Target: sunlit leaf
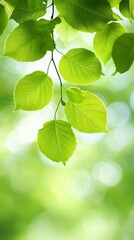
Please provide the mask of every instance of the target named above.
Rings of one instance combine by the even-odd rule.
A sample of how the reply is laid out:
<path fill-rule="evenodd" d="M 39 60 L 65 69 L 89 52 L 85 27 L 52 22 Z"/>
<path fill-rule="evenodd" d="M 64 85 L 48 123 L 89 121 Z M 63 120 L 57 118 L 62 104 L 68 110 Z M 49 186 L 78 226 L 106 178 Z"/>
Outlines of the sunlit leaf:
<path fill-rule="evenodd" d="M 83 92 L 84 96 L 84 98 L 81 103 L 72 102 L 69 99 L 65 107 L 65 111 L 68 122 L 75 128 L 81 132 L 90 133 L 96 133 L 103 132 L 107 132 L 106 125 L 107 120 L 106 119 L 106 110 L 104 105 L 102 101 L 95 95 L 91 93 L 87 92 Z"/>
<path fill-rule="evenodd" d="M 11 18 L 20 23 L 24 21 L 33 20 L 37 19 L 42 16 L 46 13 L 46 5 L 43 0 L 24 0 L 22 1 L 18 1 L 16 6 L 11 16 Z"/>
<path fill-rule="evenodd" d="M 84 95 L 82 91 L 78 88 L 72 88 L 72 87 L 68 89 L 67 90 L 66 92 L 69 99 L 70 100 L 73 102 L 77 102 L 78 103 L 82 102 L 83 98 L 84 100 Z"/>
<path fill-rule="evenodd" d="M 96 57 L 94 53 L 86 49 L 80 48 L 76 48 L 78 49 L 72 49 L 67 52 L 68 53 L 64 55 L 60 61 L 59 66 L 59 70 L 62 76 L 66 81 L 76 84 L 89 84 L 99 79 L 101 74 L 101 65 L 99 61 Z"/>
<path fill-rule="evenodd" d="M 125 32 L 125 30 L 123 26 L 117 23 L 112 23 L 108 24 L 102 29 L 96 33 L 94 40 L 94 48 L 97 55 L 104 63 L 108 63 L 107 62 L 111 57 L 113 45 L 116 39 L 120 36 Z"/>
<path fill-rule="evenodd" d="M 134 33 L 125 33 L 116 40 L 114 44 L 113 49 L 112 56 L 116 67 L 116 71 L 122 73 L 128 71 L 132 64 L 134 59 Z"/>
<path fill-rule="evenodd" d="M 6 55 L 15 59 L 15 60 L 22 61 L 33 61 L 37 60 L 41 58 L 46 54 L 47 50 L 51 50 L 50 51 L 54 49 L 54 46 L 52 38 L 49 32 L 48 31 L 48 27 L 45 20 L 40 20 L 37 22 L 33 20 L 31 20 L 23 23 L 13 30 L 9 36 L 6 43 L 5 55 Z"/>
<path fill-rule="evenodd" d="M 37 71 L 27 75 L 20 80 L 17 84 L 14 91 L 14 98 L 16 107 L 15 110 L 21 109 L 24 110 L 36 110 L 41 109 L 48 104 L 52 96 L 52 81 L 50 77 L 46 74 L 45 73 L 40 71 Z"/>
<path fill-rule="evenodd" d="M 107 0 L 100 0 L 102 1 L 96 0 L 97 1 L 89 0 L 63 0 L 56 0 L 55 2 L 57 9 L 62 17 L 66 18 L 65 19 L 70 25 L 79 30 L 84 31 L 92 32 L 96 31 L 102 27 L 103 25 L 111 20 L 113 20 L 111 7 Z"/>
<path fill-rule="evenodd" d="M 67 122 L 59 120 L 53 120 L 44 124 L 43 128 L 39 130 L 38 137 L 38 144 L 40 149 L 43 154 L 52 160 L 56 162 L 63 162 L 64 165 L 69 158 L 70 158 L 74 151 L 76 147 L 76 140 L 73 132 L 70 125 Z"/>
<path fill-rule="evenodd" d="M 8 21 L 8 19 L 5 8 L 1 3 L 0 5 L 0 36 L 2 34 L 7 25 Z"/>

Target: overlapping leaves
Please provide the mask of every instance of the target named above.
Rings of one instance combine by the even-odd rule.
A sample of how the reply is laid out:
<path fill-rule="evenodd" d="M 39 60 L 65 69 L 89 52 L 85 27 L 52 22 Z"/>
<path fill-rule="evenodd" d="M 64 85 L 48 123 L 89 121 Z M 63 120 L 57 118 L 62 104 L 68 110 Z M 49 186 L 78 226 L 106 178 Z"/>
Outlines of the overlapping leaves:
<path fill-rule="evenodd" d="M 48 75 L 50 63 L 53 63 L 60 81 L 61 87 L 60 91 L 61 95 L 58 105 L 54 114 L 54 119 L 44 124 L 43 128 L 39 130 L 38 137 L 38 144 L 41 151 L 45 156 L 56 162 L 61 162 L 65 165 L 67 160 L 71 157 L 76 147 L 76 140 L 73 132 L 72 127 L 81 132 L 88 133 L 93 133 L 108 132 L 107 127 L 107 117 L 105 107 L 101 99 L 92 93 L 87 91 L 83 91 L 79 88 L 73 87 L 66 89 L 67 102 L 65 102 L 64 95 L 62 91 L 62 80 L 59 74 L 69 83 L 80 85 L 87 85 L 100 79 L 102 72 L 102 67 L 99 58 L 105 65 L 112 56 L 115 64 L 116 71 L 122 73 L 128 70 L 132 65 L 134 58 L 134 33 L 125 33 L 124 27 L 119 23 L 114 22 L 117 20 L 119 21 L 124 16 L 130 19 L 133 18 L 134 1 L 124 0 L 63 0 L 55 0 L 49 5 L 47 0 L 26 0 L 22 1 L 14 0 L 3 0 L 0 6 L 0 34 L 2 34 L 7 25 L 8 17 L 16 21 L 19 25 L 12 31 L 7 39 L 5 49 L 4 55 L 12 58 L 18 61 L 24 61 L 31 62 L 43 58 L 48 51 L 52 51 L 50 62 L 46 65 L 47 73 L 40 71 L 36 71 L 23 77 L 18 82 L 14 91 L 15 111 L 20 109 L 30 111 L 42 109 L 50 102 L 52 95 L 52 91 L 53 85 L 52 80 Z M 79 32 L 95 32 L 94 43 L 94 47 L 95 53 L 78 45 L 78 47 L 69 50 L 61 59 L 59 63 L 59 73 L 54 60 L 54 50 L 57 50 L 54 35 L 54 29 L 57 24 L 57 32 L 63 42 L 72 41 Z M 60 103 L 64 108 L 67 121 L 57 120 L 57 111 Z M 43 19 L 49 7 L 52 7 L 49 20 Z M 55 15 L 54 3 L 60 16 L 53 19 Z M 113 11 L 112 6 L 120 10 L 121 15 Z M 11 7 L 8 13 L 9 7 Z"/>

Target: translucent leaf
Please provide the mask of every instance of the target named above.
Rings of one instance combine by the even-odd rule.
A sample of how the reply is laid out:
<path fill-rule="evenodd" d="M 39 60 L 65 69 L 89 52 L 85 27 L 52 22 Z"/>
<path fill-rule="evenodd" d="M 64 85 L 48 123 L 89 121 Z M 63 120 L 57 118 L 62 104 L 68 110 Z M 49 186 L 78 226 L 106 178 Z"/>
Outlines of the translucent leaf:
<path fill-rule="evenodd" d="M 1 35 L 6 27 L 8 22 L 8 18 L 6 13 L 5 8 L 1 3 L 0 6 L 0 35 Z"/>
<path fill-rule="evenodd" d="M 18 22 L 19 23 L 23 22 L 24 21 L 33 20 L 37 19 L 42 16 L 46 13 L 46 5 L 43 0 L 24 0 L 22 1 L 18 1 L 16 6 L 11 16 L 11 18 Z"/>
<path fill-rule="evenodd" d="M 64 17 L 67 22 L 72 26 L 77 29 L 82 31 L 93 32 L 99 30 L 103 25 L 111 20 L 113 20 L 111 7 L 107 0 L 103 0 L 99 1 L 100 0 L 95 1 L 91 0 L 55 0 L 56 7 L 60 14 L 60 16 Z"/>
<path fill-rule="evenodd" d="M 74 39 L 78 33 L 79 32 L 75 29 L 65 21 L 65 19 L 61 17 L 61 23 L 56 26 L 56 29 L 58 34 L 63 42 L 68 42 Z"/>
<path fill-rule="evenodd" d="M 78 88 L 70 88 L 68 89 L 67 89 L 66 93 L 67 93 L 69 100 L 71 100 L 73 102 L 77 102 L 78 103 L 82 102 L 82 101 L 84 97 L 84 95 L 82 91 Z"/>
<path fill-rule="evenodd" d="M 14 98 L 16 107 L 15 110 L 21 109 L 24 110 L 36 110 L 41 109 L 48 104 L 52 96 L 52 87 L 53 87 L 51 78 L 46 74 L 44 72 L 38 71 L 36 71 L 32 73 L 27 75 L 18 82 L 15 88 L 14 93 Z"/>
<path fill-rule="evenodd" d="M 101 74 L 101 65 L 99 61 L 96 57 L 94 53 L 86 49 L 82 48 L 78 48 L 76 49 L 72 49 L 65 54 L 61 59 L 59 65 L 59 70 L 63 78 L 67 81 L 75 84 L 79 84 L 83 85 L 85 84 L 89 84 L 99 79 Z"/>
<path fill-rule="evenodd" d="M 81 132 L 90 133 L 96 133 L 103 132 L 107 132 L 106 125 L 107 120 L 106 119 L 106 110 L 104 105 L 102 101 L 95 95 L 91 93 L 87 92 L 83 92 L 84 96 L 84 98 L 82 102 L 80 103 L 73 102 L 69 100 L 68 101 L 65 107 L 65 112 L 68 122 L 75 128 Z"/>
<path fill-rule="evenodd" d="M 116 71 L 122 73 L 128 71 L 132 64 L 134 59 L 134 33 L 125 33 L 116 40 L 114 44 L 113 49 L 112 56 L 116 67 Z"/>
<path fill-rule="evenodd" d="M 41 20 L 37 21 L 32 20 L 23 23 L 13 30 L 7 39 L 5 53 L 4 55 L 6 55 L 18 61 L 27 61 L 27 62 L 31 61 L 35 61 L 41 58 L 46 54 L 47 50 L 51 50 L 50 51 L 54 49 L 54 46 L 53 41 L 49 32 L 48 31 L 48 25 L 45 20 Z"/>
<path fill-rule="evenodd" d="M 59 120 L 53 120 L 44 124 L 43 128 L 39 130 L 38 137 L 38 144 L 40 149 L 43 154 L 52 160 L 56 162 L 63 162 L 64 165 L 69 158 L 70 158 L 74 151 L 76 147 L 76 140 L 73 132 L 70 125 L 67 122 Z"/>
<path fill-rule="evenodd" d="M 111 23 L 109 24 L 108 24 L 102 29 L 96 33 L 94 40 L 94 49 L 98 57 L 106 64 L 110 58 L 111 58 L 113 45 L 116 39 L 124 33 L 125 33 L 125 30 L 123 26 L 117 23 Z"/>

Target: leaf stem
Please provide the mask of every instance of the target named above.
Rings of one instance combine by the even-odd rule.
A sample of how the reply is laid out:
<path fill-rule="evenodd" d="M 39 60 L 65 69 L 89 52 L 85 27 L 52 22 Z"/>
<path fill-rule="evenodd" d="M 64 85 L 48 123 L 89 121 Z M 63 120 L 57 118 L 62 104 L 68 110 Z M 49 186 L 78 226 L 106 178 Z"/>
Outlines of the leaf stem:
<path fill-rule="evenodd" d="M 48 65 L 47 69 L 47 73 L 48 75 L 50 65 L 51 63 L 52 62 L 56 71 L 58 78 L 60 82 L 60 99 L 56 108 L 54 115 L 54 119 L 56 119 L 56 115 L 61 102 L 62 106 L 64 104 L 63 97 L 63 84 L 58 70 L 54 59 L 54 51 L 55 49 L 58 53 L 58 51 L 55 46 L 54 37 L 53 31 L 52 33 L 52 37 L 54 48 L 51 52 L 51 59 Z M 52 0 L 51 6 L 52 6 L 51 20 L 53 20 L 55 12 L 54 9 L 55 11 L 54 6 L 54 0 Z"/>

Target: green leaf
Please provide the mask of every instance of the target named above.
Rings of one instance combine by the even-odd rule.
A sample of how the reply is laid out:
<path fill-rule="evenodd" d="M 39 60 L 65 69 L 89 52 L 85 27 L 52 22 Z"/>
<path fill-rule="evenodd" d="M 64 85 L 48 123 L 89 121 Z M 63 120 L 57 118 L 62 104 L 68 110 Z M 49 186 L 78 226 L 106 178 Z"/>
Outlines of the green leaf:
<path fill-rule="evenodd" d="M 79 32 L 75 29 L 65 21 L 65 19 L 61 17 L 61 23 L 56 26 L 56 30 L 58 34 L 63 42 L 68 42 L 74 39 L 78 33 Z"/>
<path fill-rule="evenodd" d="M 20 80 L 17 84 L 14 91 L 14 95 L 15 105 L 16 105 L 15 110 L 21 109 L 24 110 L 36 110 L 41 109 L 49 103 L 51 99 L 52 95 L 52 88 L 53 86 L 51 78 L 46 74 L 44 72 L 38 71 L 36 71 L 32 73 L 27 75 Z"/>
<path fill-rule="evenodd" d="M 111 23 L 109 24 L 108 24 L 102 29 L 96 33 L 94 40 L 94 49 L 98 57 L 106 64 L 110 58 L 111 58 L 113 45 L 116 39 L 124 33 L 125 33 L 125 30 L 123 26 L 117 23 Z"/>
<path fill-rule="evenodd" d="M 134 0 L 130 0 L 129 3 L 129 9 L 131 18 L 134 19 Z"/>
<path fill-rule="evenodd" d="M 77 29 L 82 31 L 93 32 L 98 30 L 102 27 L 103 27 L 105 23 L 110 22 L 108 21 L 113 20 L 111 7 L 107 0 L 100 0 L 102 1 L 96 0 L 63 0 L 55 0 L 55 2 L 57 9 L 62 17 L 64 17 L 67 22 L 72 26 Z"/>
<path fill-rule="evenodd" d="M 70 100 L 73 102 L 79 103 L 82 102 L 83 98 L 84 100 L 84 95 L 82 91 L 78 88 L 72 88 L 72 87 L 68 89 L 67 90 L 66 92 L 69 99 Z"/>
<path fill-rule="evenodd" d="M 110 2 L 111 7 L 118 7 L 119 4 L 121 0 L 108 0 L 109 4 Z"/>
<path fill-rule="evenodd" d="M 0 5 L 0 36 L 2 34 L 6 27 L 8 22 L 8 19 L 5 8 L 1 3 Z"/>
<path fill-rule="evenodd" d="M 52 38 L 49 32 L 48 31 L 48 27 L 45 20 L 41 20 L 37 21 L 32 20 L 23 23 L 13 30 L 9 36 L 6 43 L 5 55 L 9 56 L 18 61 L 27 61 L 27 62 L 31 61 L 35 61 L 42 58 L 46 53 L 49 49 L 51 52 L 54 48 L 54 46 Z"/>
<path fill-rule="evenodd" d="M 82 132 L 88 133 L 92 133 L 107 132 L 106 125 L 107 120 L 106 119 L 106 110 L 104 105 L 102 101 L 95 95 L 91 93 L 87 92 L 83 92 L 84 96 L 84 98 L 82 102 L 80 103 L 73 102 L 69 100 L 68 101 L 65 107 L 65 112 L 68 122 L 75 128 L 79 131 Z"/>
<path fill-rule="evenodd" d="M 124 17 L 125 16 L 126 18 L 130 18 L 130 14 L 129 5 L 129 0 L 122 0 L 120 3 L 119 7 L 120 11 Z"/>
<path fill-rule="evenodd" d="M 73 132 L 70 125 L 67 122 L 59 120 L 53 120 L 44 124 L 43 128 L 39 130 L 38 137 L 38 144 L 40 149 L 43 154 L 52 160 L 56 162 L 60 162 L 61 161 L 65 165 L 67 160 L 70 158 L 74 151 L 76 147 L 76 140 Z"/>
<path fill-rule="evenodd" d="M 63 78 L 67 81 L 75 84 L 79 84 L 83 85 L 85 84 L 89 84 L 99 79 L 101 74 L 101 65 L 99 61 L 96 57 L 94 53 L 86 49 L 82 48 L 75 48 L 77 49 L 72 49 L 65 54 L 61 59 L 59 65 L 59 70 Z"/>
<path fill-rule="evenodd" d="M 134 59 L 134 33 L 125 33 L 116 40 L 114 44 L 113 49 L 112 56 L 116 67 L 116 71 L 122 73 L 128 71 L 132 64 Z"/>
<path fill-rule="evenodd" d="M 19 23 L 30 20 L 35 20 L 42 16 L 46 13 L 46 5 L 43 0 L 24 0 L 22 1 L 18 1 L 16 6 L 11 16 L 11 19 L 13 19 Z"/>

